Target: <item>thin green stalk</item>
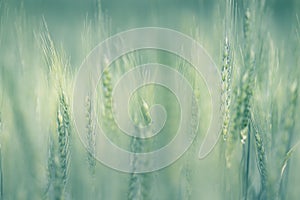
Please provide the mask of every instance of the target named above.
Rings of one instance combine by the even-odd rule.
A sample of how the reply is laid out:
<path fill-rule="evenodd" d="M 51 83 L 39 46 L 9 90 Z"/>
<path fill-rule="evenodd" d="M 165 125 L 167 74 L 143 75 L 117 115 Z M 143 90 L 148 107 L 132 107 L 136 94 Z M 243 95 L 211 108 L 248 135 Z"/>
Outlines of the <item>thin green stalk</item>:
<path fill-rule="evenodd" d="M 92 117 L 92 104 L 90 96 L 87 96 L 86 101 L 86 105 L 87 111 L 86 115 L 87 119 L 87 123 L 86 127 L 87 131 L 87 137 L 88 145 L 87 158 L 88 162 L 89 172 L 91 179 L 91 189 L 93 198 L 95 198 L 96 190 L 95 183 L 96 181 L 95 176 L 96 168 L 95 149 L 96 144 L 95 137 L 95 132 Z"/>
<path fill-rule="evenodd" d="M 231 140 L 236 141 L 239 134 L 242 145 L 242 149 L 241 172 L 241 198 L 245 200 L 249 198 L 249 189 L 251 180 L 250 179 L 251 174 L 250 169 L 250 165 L 252 161 L 251 149 L 252 143 L 250 138 L 252 133 L 250 124 L 251 102 L 253 94 L 254 84 L 254 71 L 255 65 L 254 60 L 254 54 L 252 44 L 252 20 L 250 10 L 246 9 L 244 16 L 244 21 L 243 25 L 244 31 L 244 40 L 245 42 L 243 50 L 244 55 L 243 60 L 243 64 L 244 66 L 241 73 L 240 83 L 236 91 L 236 101 L 235 114 L 233 120 L 233 131 Z"/>
<path fill-rule="evenodd" d="M 187 200 L 191 199 L 192 193 L 192 182 L 191 184 L 192 178 L 192 166 L 190 163 L 190 159 L 194 159 L 192 158 L 192 154 L 188 151 L 186 156 L 184 165 L 182 167 L 180 174 L 180 184 L 179 182 L 180 187 L 178 191 L 179 194 L 177 199 L 179 200 L 183 199 Z"/>
<path fill-rule="evenodd" d="M 134 200 L 145 199 L 145 198 L 147 194 L 147 189 L 145 188 L 146 176 L 145 174 L 139 174 L 134 172 L 130 174 L 129 186 L 129 190 L 127 199 L 130 200 Z M 131 148 L 133 152 L 141 151 L 142 147 L 142 145 L 140 139 L 133 137 L 131 143 Z M 139 162 L 141 162 L 142 161 L 138 160 L 136 156 L 133 156 L 133 160 L 132 163 L 133 167 L 133 171 L 135 171 L 137 166 Z"/>
<path fill-rule="evenodd" d="M 289 94 L 290 92 L 290 100 L 288 104 L 289 105 L 285 119 L 284 126 L 285 132 L 289 134 L 288 135 L 285 152 L 287 152 L 286 157 L 289 157 L 291 153 L 293 138 L 294 140 L 294 135 L 295 117 L 297 105 L 298 97 L 298 85 L 297 81 L 295 81 L 291 84 Z M 282 166 L 283 170 L 281 168 L 281 173 L 279 187 L 279 194 L 282 199 L 286 198 L 288 179 L 289 165 L 287 161 L 289 159 L 285 159 Z"/>
<path fill-rule="evenodd" d="M 130 174 L 129 187 L 129 189 L 127 199 L 130 200 L 138 200 L 142 199 L 144 200 L 151 199 L 150 192 L 150 185 L 149 181 L 150 179 L 149 174 L 145 173 L 135 173 L 136 169 L 136 167 L 141 165 L 145 165 L 147 164 L 147 160 L 140 160 L 134 155 L 133 154 L 132 161 L 132 168 L 133 173 Z M 141 139 L 140 138 L 132 137 L 130 144 L 131 151 L 135 153 L 143 152 L 145 150 L 145 146 L 143 144 Z M 146 102 L 141 98 L 140 99 L 139 104 L 141 105 L 140 109 L 141 115 L 143 119 L 142 120 L 147 123 L 145 124 L 147 125 L 149 124 L 151 120 L 149 112 L 149 108 Z M 142 127 L 141 122 L 137 122 L 136 131 L 138 131 L 140 135 L 141 134 L 147 134 L 140 129 L 141 125 Z"/>
<path fill-rule="evenodd" d="M 243 167 L 242 172 L 242 177 L 241 181 L 242 187 L 242 198 L 243 200 L 247 200 L 248 199 L 248 195 L 250 182 L 250 165 L 251 147 L 250 149 L 251 143 L 251 130 L 250 125 L 248 125 L 247 130 L 247 142 L 243 147 L 243 155 L 241 163 Z"/>

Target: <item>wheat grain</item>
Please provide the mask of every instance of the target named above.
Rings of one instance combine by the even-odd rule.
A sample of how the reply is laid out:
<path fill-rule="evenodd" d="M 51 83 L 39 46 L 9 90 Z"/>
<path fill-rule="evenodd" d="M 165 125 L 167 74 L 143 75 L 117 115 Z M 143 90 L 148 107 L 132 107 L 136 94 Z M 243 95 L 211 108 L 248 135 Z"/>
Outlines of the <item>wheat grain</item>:
<path fill-rule="evenodd" d="M 114 132 L 115 130 L 115 126 L 113 116 L 112 103 L 112 87 L 113 89 L 112 81 L 112 77 L 111 73 L 108 68 L 105 68 L 102 75 L 102 83 L 101 94 L 103 95 L 102 102 L 99 103 L 102 105 L 103 113 L 102 112 L 103 120 L 104 124 L 109 131 L 110 129 L 110 132 Z M 113 138 L 116 139 L 115 135 L 112 135 Z"/>
<path fill-rule="evenodd" d="M 239 133 L 241 142 L 244 144 L 247 137 L 247 132 L 248 134 L 247 128 L 250 121 L 251 99 L 252 99 L 254 84 L 255 74 L 254 76 L 255 69 L 254 71 L 255 65 L 255 55 L 252 49 L 251 44 L 251 16 L 248 8 L 245 13 L 244 30 L 244 36 L 246 41 L 244 51 L 245 53 L 244 58 L 244 62 L 245 68 L 241 78 L 240 85 L 236 91 L 237 101 L 236 111 L 234 121 L 234 126 L 233 130 L 237 133 Z"/>
<path fill-rule="evenodd" d="M 229 129 L 230 115 L 231 95 L 231 78 L 232 68 L 232 64 L 230 56 L 231 56 L 230 46 L 227 36 L 225 39 L 223 54 L 223 64 L 221 73 L 222 79 L 222 105 L 223 117 L 223 121 L 222 132 L 224 140 L 226 140 L 228 136 Z"/>
<path fill-rule="evenodd" d="M 49 139 L 48 164 L 48 182 L 47 189 L 48 195 L 50 199 L 64 199 L 68 177 L 70 161 L 69 162 L 70 156 L 70 132 L 69 115 L 68 106 L 65 99 L 63 93 L 60 97 L 59 104 L 57 112 L 57 146 L 54 141 L 51 135 Z"/>
<path fill-rule="evenodd" d="M 255 144 L 256 148 L 257 156 L 257 166 L 259 170 L 261 177 L 261 181 L 262 189 L 261 193 L 263 193 L 265 191 L 267 184 L 267 172 L 266 157 L 264 141 L 263 140 L 262 135 L 257 128 L 252 119 L 252 125 L 254 129 Z"/>
<path fill-rule="evenodd" d="M 59 161 L 60 173 L 63 185 L 64 189 L 65 188 L 67 180 L 69 167 L 70 149 L 69 144 L 70 146 L 70 135 L 71 131 L 70 127 L 69 110 L 68 106 L 66 102 L 65 95 L 61 93 L 59 100 L 59 105 L 57 115 L 57 131 L 58 135 Z"/>

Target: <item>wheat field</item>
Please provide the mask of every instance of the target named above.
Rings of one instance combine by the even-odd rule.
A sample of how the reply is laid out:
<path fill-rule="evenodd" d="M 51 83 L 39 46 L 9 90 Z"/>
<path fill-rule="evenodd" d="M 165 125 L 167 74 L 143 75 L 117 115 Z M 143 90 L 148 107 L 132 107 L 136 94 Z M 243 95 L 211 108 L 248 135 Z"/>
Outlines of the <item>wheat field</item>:
<path fill-rule="evenodd" d="M 296 0 L 186 0 L 157 0 L 149 1 L 127 0 L 122 1 L 94 0 L 83 1 L 59 0 L 50 1 L 34 0 L 0 0 L 0 200 L 35 200 L 102 199 L 115 200 L 222 199 L 264 200 L 269 199 L 299 199 L 300 173 L 299 121 L 300 43 L 300 2 Z M 104 70 L 93 91 L 82 87 L 79 91 L 85 94 L 83 104 L 74 104 L 77 81 L 81 67 L 95 48 L 108 38 L 123 31 L 144 27 L 158 27 L 175 30 L 188 36 L 201 45 L 218 69 L 220 78 L 219 107 L 221 124 L 218 130 L 219 137 L 212 151 L 202 159 L 198 158 L 199 148 L 205 139 L 213 112 L 210 95 L 205 77 L 199 75 L 191 63 L 179 56 L 161 49 L 147 49 L 137 50 L 120 56 Z M 196 101 L 187 97 L 180 99 L 168 88 L 162 85 L 148 84 L 137 89 L 129 99 L 113 99 L 116 86 L 123 75 L 147 63 L 157 63 L 168 66 L 186 80 L 191 88 Z M 138 173 L 139 168 L 157 164 L 167 159 L 168 155 L 157 160 L 140 160 L 138 155 L 162 148 L 174 138 L 177 130 L 181 128 L 182 116 L 189 116 L 191 126 L 186 129 L 192 132 L 196 126 L 195 137 L 187 150 L 170 165 L 146 173 Z M 127 173 L 106 165 L 97 156 L 105 152 L 96 130 L 96 126 L 101 126 L 109 140 L 122 149 L 135 153 L 130 162 L 132 171 Z M 163 105 L 166 116 L 163 128 L 153 137 L 145 128 L 153 123 L 153 105 Z M 127 114 L 135 131 L 141 138 L 124 134 L 115 118 L 119 115 Z M 180 86 L 174 76 L 154 71 L 156 77 L 165 78 L 176 88 Z M 123 85 L 126 90 L 138 81 L 140 77 L 134 77 Z M 181 149 L 184 141 L 171 149 L 170 157 Z M 123 160 L 120 155 L 111 152 L 109 160 Z M 128 103 L 128 112 L 115 108 L 116 104 L 123 106 Z M 145 80 L 154 74 L 147 69 L 145 74 L 140 74 Z M 78 109 L 83 114 L 78 123 L 74 116 Z M 79 136 L 77 126 L 84 126 L 83 138 Z M 200 55 L 192 52 L 191 58 L 201 59 Z M 146 35 L 137 35 L 137 40 L 144 40 Z M 116 44 L 115 49 L 125 48 L 120 44 Z M 181 110 L 182 105 L 190 110 L 186 112 Z M 193 105 L 199 108 L 195 113 Z"/>

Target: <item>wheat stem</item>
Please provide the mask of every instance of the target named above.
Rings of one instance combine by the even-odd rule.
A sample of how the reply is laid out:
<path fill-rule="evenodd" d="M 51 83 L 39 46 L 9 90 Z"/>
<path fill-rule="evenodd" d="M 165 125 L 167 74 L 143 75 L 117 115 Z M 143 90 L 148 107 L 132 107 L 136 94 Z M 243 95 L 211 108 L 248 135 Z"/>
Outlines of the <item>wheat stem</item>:
<path fill-rule="evenodd" d="M 136 171 L 136 167 L 139 166 L 143 165 L 147 165 L 147 160 L 142 160 L 140 159 L 134 154 L 132 158 L 132 168 L 133 173 L 130 174 L 128 198 L 128 200 L 150 199 L 149 190 L 150 192 L 150 187 L 149 183 L 150 175 L 146 173 L 140 173 L 142 174 L 135 173 Z M 136 132 L 137 130 L 140 135 L 143 135 L 148 134 L 139 127 L 143 126 L 141 122 L 142 121 L 146 122 L 146 126 L 150 123 L 151 119 L 150 117 L 148 104 L 141 98 L 139 98 L 140 110 L 142 118 L 141 121 L 137 121 L 136 128 Z M 132 137 L 130 145 L 131 149 L 132 152 L 137 153 L 142 152 L 145 150 L 145 146 L 143 144 L 141 139 L 136 137 Z M 133 117 L 137 119 L 139 118 L 135 117 Z"/>
<path fill-rule="evenodd" d="M 288 180 L 288 174 L 289 170 L 288 159 L 286 159 L 290 156 L 292 147 L 291 147 L 293 139 L 294 134 L 295 118 L 298 96 L 298 84 L 296 80 L 291 84 L 289 93 L 290 99 L 286 117 L 285 118 L 284 125 L 284 129 L 285 131 L 288 135 L 285 143 L 283 143 L 287 146 L 285 148 L 286 156 L 283 162 L 284 164 L 282 165 L 280 178 L 279 181 L 280 181 L 279 186 L 279 194 L 282 199 L 285 199 L 286 195 L 287 186 Z M 282 173 L 286 172 L 285 173 L 285 174 Z"/>
<path fill-rule="evenodd" d="M 93 124 L 92 115 L 92 104 L 90 96 L 87 96 L 86 98 L 86 102 L 87 114 L 86 112 L 87 123 L 86 127 L 87 131 L 87 135 L 88 147 L 87 156 L 89 172 L 91 178 L 92 196 L 95 197 L 96 191 L 95 184 L 96 178 L 95 180 L 96 166 L 95 152 L 96 144 L 95 137 L 96 137 L 95 133 L 95 129 Z"/>

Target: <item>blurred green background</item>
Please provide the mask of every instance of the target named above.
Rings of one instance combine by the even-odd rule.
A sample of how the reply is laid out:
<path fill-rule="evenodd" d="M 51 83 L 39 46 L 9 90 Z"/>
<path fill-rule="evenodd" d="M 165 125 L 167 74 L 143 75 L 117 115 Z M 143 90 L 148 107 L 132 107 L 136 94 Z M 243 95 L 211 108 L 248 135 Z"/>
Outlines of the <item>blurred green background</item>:
<path fill-rule="evenodd" d="M 2 161 L 4 199 L 51 199 L 47 193 L 49 148 L 49 135 L 56 135 L 56 119 L 58 99 L 47 66 L 43 60 L 44 55 L 40 47 L 40 34 L 45 32 L 42 21 L 44 17 L 51 37 L 58 51 L 71 70 L 66 79 L 66 92 L 70 98 L 75 75 L 87 54 L 99 43 L 111 35 L 130 29 L 139 27 L 154 26 L 174 29 L 193 37 L 204 47 L 221 70 L 223 60 L 225 0 L 101 0 L 101 10 L 98 0 L 1 0 L 0 56 L 0 107 L 1 121 L 0 138 Z M 275 133 L 266 131 L 272 128 L 279 132 L 284 129 L 285 111 L 289 106 L 289 90 L 292 80 L 299 80 L 299 63 L 300 42 L 295 37 L 296 31 L 300 29 L 296 15 L 300 16 L 300 0 L 266 0 L 264 25 L 260 28 L 256 23 L 253 32 L 264 30 L 260 38 L 255 38 L 257 44 L 263 44 L 261 55 L 265 59 L 257 69 L 257 82 L 253 112 L 257 118 L 258 124 L 266 133 L 266 141 Z M 220 140 L 214 151 L 204 160 L 196 159 L 199 147 L 204 136 L 202 131 L 209 123 L 206 114 L 201 125 L 198 138 L 186 154 L 171 166 L 150 174 L 148 178 L 150 199 L 227 199 L 239 199 L 241 183 L 241 144 L 236 145 L 234 164 L 230 171 L 225 171 L 223 140 Z M 68 180 L 65 199 L 127 199 L 130 175 L 113 170 L 97 162 L 95 175 L 91 178 L 88 170 L 87 153 L 77 135 L 72 134 L 71 146 L 70 174 Z M 237 1 L 237 31 L 230 36 L 234 44 L 235 73 L 234 84 L 237 88 L 241 87 L 240 83 L 243 53 L 242 23 L 244 19 L 244 9 L 251 0 Z M 299 195 L 298 187 L 300 182 L 300 175 L 297 171 L 300 165 L 299 147 L 291 159 L 290 175 L 288 180 L 287 199 L 298 199 Z M 260 182 L 260 174 L 254 161 L 251 191 L 259 192 Z M 293 145 L 299 138 L 299 123 L 300 116 L 296 113 Z M 166 56 L 162 56 L 161 61 L 172 65 L 178 61 Z M 91 21 L 91 30 L 89 35 L 84 24 Z M 208 110 L 205 100 L 200 106 L 204 113 Z M 271 116 L 275 116 L 277 124 L 273 126 L 270 122 Z M 226 176 L 231 193 L 226 190 Z M 271 168 L 277 168 L 270 157 Z M 104 17 L 103 21 L 94 20 L 99 16 Z M 276 180 L 275 176 L 270 176 L 270 180 Z M 278 147 L 277 143 L 268 150 Z M 298 113 L 299 106 L 294 109 Z M 274 106 L 274 110 L 267 110 Z"/>
<path fill-rule="evenodd" d="M 216 17 L 216 13 L 224 12 L 225 8 L 224 5 L 219 5 L 218 0 L 138 0 L 101 0 L 101 9 L 103 13 L 110 22 L 108 33 L 111 35 L 126 30 L 137 27 L 154 26 L 170 28 L 183 32 L 190 35 L 188 26 L 193 23 L 200 24 L 200 29 L 207 29 L 200 34 L 211 34 L 211 40 L 218 40 L 214 37 L 214 26 L 220 25 L 221 18 Z M 95 0 L 87 0 L 83 1 L 79 0 L 12 0 L 7 2 L 11 10 L 20 8 L 20 4 L 22 4 L 27 16 L 32 19 L 39 19 L 44 16 L 51 31 L 52 37 L 70 48 L 66 48 L 70 53 L 72 57 L 71 61 L 76 63 L 80 62 L 81 57 L 76 56 L 80 36 L 83 23 L 86 17 L 92 19 L 97 13 L 97 6 L 100 4 Z M 295 26 L 296 14 L 300 12 L 300 1 L 296 0 L 266 0 L 267 9 L 266 11 L 270 16 L 268 20 L 268 27 L 275 30 L 271 32 L 279 40 L 284 40 L 290 33 Z M 239 1 L 238 6 L 243 7 L 243 1 Z M 243 14 L 239 12 L 239 18 L 243 18 Z M 208 53 L 213 54 L 213 52 Z"/>

